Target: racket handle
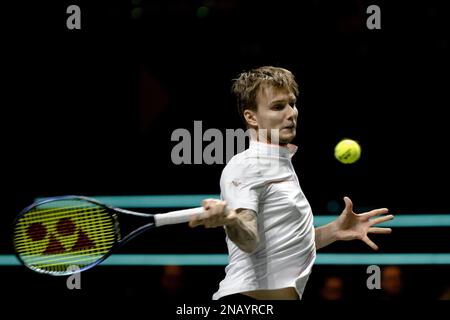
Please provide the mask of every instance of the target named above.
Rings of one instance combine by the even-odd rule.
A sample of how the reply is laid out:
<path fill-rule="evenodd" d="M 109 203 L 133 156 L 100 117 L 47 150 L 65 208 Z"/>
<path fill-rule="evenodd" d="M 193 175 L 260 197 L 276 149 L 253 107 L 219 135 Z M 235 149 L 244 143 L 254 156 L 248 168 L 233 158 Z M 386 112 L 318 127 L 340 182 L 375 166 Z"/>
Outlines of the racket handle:
<path fill-rule="evenodd" d="M 165 225 L 174 224 L 184 223 L 189 221 L 191 217 L 202 214 L 205 208 L 201 207 L 196 207 L 198 208 L 193 208 L 189 209 L 181 210 L 174 211 L 162 214 L 157 214 L 154 216 L 155 222 L 155 224 L 157 227 Z"/>

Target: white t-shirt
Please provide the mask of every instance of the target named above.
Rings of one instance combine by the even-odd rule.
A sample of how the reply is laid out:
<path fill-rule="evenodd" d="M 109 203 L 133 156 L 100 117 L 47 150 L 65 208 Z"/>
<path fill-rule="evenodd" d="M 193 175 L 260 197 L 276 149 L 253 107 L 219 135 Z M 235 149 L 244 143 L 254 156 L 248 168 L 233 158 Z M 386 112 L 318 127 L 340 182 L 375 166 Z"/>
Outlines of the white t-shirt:
<path fill-rule="evenodd" d="M 251 141 L 248 149 L 234 156 L 223 170 L 220 182 L 221 190 L 221 198 L 226 201 L 229 208 L 234 209 L 251 209 L 257 213 L 257 222 L 260 241 L 255 251 L 249 254 L 241 250 L 226 236 L 229 255 L 229 262 L 225 270 L 226 274 L 213 298 L 215 300 L 228 295 L 241 292 L 265 289 L 278 289 L 288 287 L 294 287 L 301 298 L 307 281 L 316 257 L 313 218 L 311 207 L 301 189 L 298 179 L 291 162 L 291 158 L 296 151 L 296 146 L 283 147 L 259 142 Z"/>

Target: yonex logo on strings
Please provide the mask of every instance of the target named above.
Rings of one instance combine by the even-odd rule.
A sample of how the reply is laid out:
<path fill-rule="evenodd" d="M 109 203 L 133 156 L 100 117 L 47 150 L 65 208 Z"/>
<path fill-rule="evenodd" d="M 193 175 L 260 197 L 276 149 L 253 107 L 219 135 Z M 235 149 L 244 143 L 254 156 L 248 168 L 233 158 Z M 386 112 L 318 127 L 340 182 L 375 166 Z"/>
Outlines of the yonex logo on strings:
<path fill-rule="evenodd" d="M 44 222 L 35 222 L 29 225 L 26 232 L 28 236 L 34 241 L 40 241 L 47 240 L 48 243 L 43 253 L 47 255 L 54 254 L 58 254 L 75 251 L 91 249 L 95 248 L 95 244 L 83 230 L 81 227 L 77 227 L 75 223 L 69 218 L 60 218 L 56 224 L 56 229 L 54 232 L 50 232 Z M 66 237 L 72 237 L 76 234 L 76 240 L 73 245 L 69 249 L 60 241 Z"/>

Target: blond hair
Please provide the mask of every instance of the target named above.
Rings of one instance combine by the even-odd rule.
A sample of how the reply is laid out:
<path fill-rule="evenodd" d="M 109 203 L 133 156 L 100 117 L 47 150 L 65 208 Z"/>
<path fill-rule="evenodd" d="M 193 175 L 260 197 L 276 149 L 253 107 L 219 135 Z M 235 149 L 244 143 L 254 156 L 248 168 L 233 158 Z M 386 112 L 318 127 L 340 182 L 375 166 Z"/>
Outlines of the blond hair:
<path fill-rule="evenodd" d="M 298 85 L 293 74 L 288 70 L 283 68 L 270 66 L 263 66 L 240 74 L 237 79 L 233 79 L 232 90 L 237 99 L 237 104 L 239 113 L 243 118 L 244 110 L 249 109 L 255 111 L 257 110 L 257 94 L 263 86 L 271 86 L 279 88 L 284 88 L 298 96 L 299 91 L 298 89 Z"/>

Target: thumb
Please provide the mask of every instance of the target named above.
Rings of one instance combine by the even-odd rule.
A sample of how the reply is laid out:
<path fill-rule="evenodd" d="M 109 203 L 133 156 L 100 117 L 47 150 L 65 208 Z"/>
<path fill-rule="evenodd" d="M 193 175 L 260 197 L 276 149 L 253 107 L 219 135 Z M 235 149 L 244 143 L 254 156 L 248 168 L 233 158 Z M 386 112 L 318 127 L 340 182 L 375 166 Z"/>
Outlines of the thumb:
<path fill-rule="evenodd" d="M 345 197 L 343 198 L 345 203 L 345 208 L 344 210 L 352 212 L 353 210 L 353 204 L 349 197 Z"/>

